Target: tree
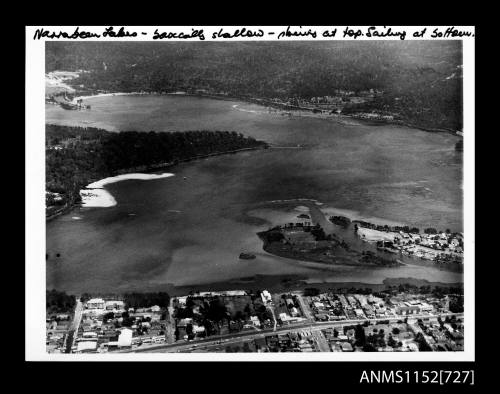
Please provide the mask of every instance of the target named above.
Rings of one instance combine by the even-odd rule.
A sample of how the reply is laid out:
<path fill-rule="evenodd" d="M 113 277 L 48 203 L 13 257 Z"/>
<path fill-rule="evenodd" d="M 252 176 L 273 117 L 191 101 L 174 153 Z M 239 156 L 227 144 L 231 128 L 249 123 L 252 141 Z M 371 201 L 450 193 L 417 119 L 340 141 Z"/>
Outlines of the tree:
<path fill-rule="evenodd" d="M 135 318 L 129 317 L 123 317 L 122 315 L 123 321 L 122 319 L 121 325 L 125 327 L 131 327 L 135 322 Z"/>
<path fill-rule="evenodd" d="M 304 291 L 304 296 L 310 296 L 308 297 L 315 296 L 316 296 L 320 294 L 320 290 L 316 288 L 305 288 Z"/>
<path fill-rule="evenodd" d="M 47 313 L 69 313 L 73 311 L 75 307 L 76 301 L 76 297 L 72 295 L 69 295 L 64 292 L 60 292 L 54 289 L 50 291 L 46 290 L 46 305 Z"/>
<path fill-rule="evenodd" d="M 234 315 L 235 320 L 239 320 L 243 321 L 246 320 L 247 317 L 245 313 L 240 310 L 238 310 L 237 312 L 236 310 L 235 317 Z"/>
<path fill-rule="evenodd" d="M 432 349 L 428 344 L 425 339 L 422 333 L 420 331 L 415 338 L 415 340 L 417 343 L 419 347 L 419 351 L 432 351 Z"/>
<path fill-rule="evenodd" d="M 449 308 L 450 312 L 455 313 L 462 313 L 464 310 L 464 301 L 463 296 L 453 296 L 455 297 L 450 297 Z"/>
<path fill-rule="evenodd" d="M 112 312 L 108 312 L 103 315 L 103 321 L 105 322 L 110 319 L 113 319 L 114 317 L 114 313 Z"/>
<path fill-rule="evenodd" d="M 207 313 L 207 318 L 211 320 L 219 322 L 226 318 L 227 316 L 227 308 L 219 297 L 214 298 L 211 302 L 210 300 L 209 307 Z"/>
<path fill-rule="evenodd" d="M 370 343 L 366 343 L 363 347 L 363 351 L 366 352 L 375 352 L 378 350 L 373 346 L 374 345 Z"/>
<path fill-rule="evenodd" d="M 93 297 L 88 293 L 83 293 L 80 298 L 80 300 L 83 304 L 84 303 L 91 299 Z"/>
<path fill-rule="evenodd" d="M 356 324 L 355 330 L 356 346 L 358 346 L 363 347 L 366 343 L 366 338 L 364 329 L 362 325 L 358 324 L 357 326 Z"/>

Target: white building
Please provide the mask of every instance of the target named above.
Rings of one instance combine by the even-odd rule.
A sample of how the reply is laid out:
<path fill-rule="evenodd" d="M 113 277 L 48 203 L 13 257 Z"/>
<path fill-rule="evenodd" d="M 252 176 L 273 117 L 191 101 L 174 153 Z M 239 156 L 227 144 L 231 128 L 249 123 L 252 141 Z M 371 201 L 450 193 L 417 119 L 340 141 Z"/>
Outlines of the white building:
<path fill-rule="evenodd" d="M 199 333 L 203 333 L 205 331 L 205 327 L 203 326 L 199 326 L 195 324 L 194 326 L 193 324 L 193 331 L 195 334 Z"/>
<path fill-rule="evenodd" d="M 108 310 L 120 310 L 124 309 L 124 302 L 119 300 L 107 300 L 109 301 L 105 301 L 105 309 Z"/>
<path fill-rule="evenodd" d="M 89 309 L 104 309 L 105 307 L 105 301 L 101 298 L 95 298 L 88 301 L 87 300 L 86 307 Z"/>
<path fill-rule="evenodd" d="M 84 339 L 88 339 L 92 338 L 93 339 L 97 339 L 97 333 L 92 331 L 87 331 L 89 332 L 84 332 L 82 336 Z"/>
<path fill-rule="evenodd" d="M 120 347 L 124 347 L 131 346 L 132 344 L 132 338 L 133 332 L 132 330 L 127 328 L 123 328 L 119 336 L 118 341 L 118 346 Z"/>
<path fill-rule="evenodd" d="M 259 318 L 256 316 L 251 316 L 250 319 L 253 325 L 257 327 L 260 327 L 261 325 Z"/>
<path fill-rule="evenodd" d="M 77 347 L 76 351 L 79 352 L 85 352 L 85 351 L 89 352 L 96 351 L 97 349 L 97 342 L 95 341 L 82 341 L 77 343 Z"/>
<path fill-rule="evenodd" d="M 266 290 L 263 290 L 261 294 L 262 299 L 265 304 L 268 303 L 270 303 L 272 300 L 271 294 Z"/>

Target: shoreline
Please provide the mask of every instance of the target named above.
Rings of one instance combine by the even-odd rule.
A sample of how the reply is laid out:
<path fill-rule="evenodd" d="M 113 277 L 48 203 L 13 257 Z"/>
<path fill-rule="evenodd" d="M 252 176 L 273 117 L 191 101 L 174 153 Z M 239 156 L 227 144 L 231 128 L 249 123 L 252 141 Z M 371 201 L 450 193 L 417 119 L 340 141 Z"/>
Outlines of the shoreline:
<path fill-rule="evenodd" d="M 234 154 L 245 151 L 251 151 L 271 148 L 266 142 L 265 145 L 227 151 L 195 156 L 187 159 L 179 160 L 175 162 L 166 162 L 153 165 L 130 168 L 118 171 L 114 175 L 104 178 L 93 180 L 89 185 L 95 184 L 109 178 L 116 178 L 122 176 L 130 175 L 138 172 L 139 171 L 146 175 L 148 174 L 153 175 L 152 173 L 163 169 L 171 168 L 181 163 L 185 163 L 207 158 L 228 154 Z M 46 216 L 46 223 L 62 215 L 70 212 L 74 209 L 79 207 L 92 208 L 95 206 L 85 206 L 80 202 L 69 204 L 49 216 Z M 93 190 L 106 190 L 99 188 L 87 189 L 88 185 L 84 189 L 80 189 L 89 193 Z M 108 192 L 109 196 L 100 196 L 105 199 L 113 198 Z"/>
<path fill-rule="evenodd" d="M 302 231 L 306 227 L 301 224 L 300 226 L 290 227 L 279 225 L 264 231 L 258 232 L 257 235 L 263 243 L 262 248 L 264 251 L 272 255 L 294 260 L 321 264 L 326 267 L 345 266 L 368 268 L 396 268 L 402 265 L 399 260 L 392 260 L 375 254 L 353 249 L 335 234 L 329 239 L 324 239 L 318 242 L 330 242 L 327 244 L 317 248 L 318 239 L 309 241 L 308 245 L 295 246 L 294 241 L 283 243 L 286 238 L 285 234 L 287 229 L 293 232 Z M 278 234 L 282 235 L 281 240 L 275 239 Z M 308 232 L 312 232 L 311 228 L 315 227 L 310 225 Z M 327 248 L 330 252 L 324 252 Z M 334 254 L 331 253 L 335 250 Z"/>
<path fill-rule="evenodd" d="M 251 104 L 259 105 L 265 108 L 272 108 L 276 109 L 278 113 L 284 116 L 288 113 L 288 116 L 309 117 L 319 119 L 338 121 L 345 121 L 354 120 L 373 125 L 393 125 L 400 126 L 412 129 L 416 129 L 427 132 L 433 132 L 446 133 L 463 138 L 463 131 L 444 128 L 435 128 L 426 126 L 422 126 L 404 121 L 381 119 L 370 119 L 354 114 L 328 114 L 315 112 L 313 108 L 287 106 L 282 104 L 271 102 L 265 99 L 250 97 L 228 96 L 198 93 L 178 92 L 171 93 L 151 92 L 108 92 L 79 96 L 75 96 L 70 103 L 75 104 L 79 98 L 83 100 L 102 97 L 134 95 L 141 96 L 183 96 L 203 98 L 207 98 L 225 101 L 239 101 Z M 309 114 L 301 114 L 300 111 L 305 112 Z M 73 88 L 77 94 L 77 89 Z"/>
<path fill-rule="evenodd" d="M 370 288 L 376 291 L 387 289 L 391 286 L 397 286 L 401 284 L 407 284 L 419 286 L 444 287 L 463 287 L 463 282 L 431 282 L 425 279 L 403 278 L 386 278 L 380 283 L 369 283 L 352 281 L 332 282 L 313 282 L 308 277 L 300 275 L 256 275 L 252 277 L 235 279 L 224 282 L 216 282 L 204 284 L 183 285 L 177 286 L 171 285 L 169 290 L 171 290 L 173 295 L 184 295 L 191 291 L 224 291 L 238 289 L 250 289 L 255 288 L 257 283 L 261 288 L 265 288 L 269 291 L 273 292 L 302 290 L 306 288 L 315 287 L 321 290 L 335 289 L 366 288 Z"/>
<path fill-rule="evenodd" d="M 150 180 L 161 179 L 173 176 L 175 175 L 171 173 L 155 174 L 129 173 L 105 178 L 89 184 L 85 188 L 80 190 L 81 201 L 81 206 L 85 208 L 104 208 L 118 205 L 112 194 L 104 188 L 106 185 L 127 180 Z"/>
<path fill-rule="evenodd" d="M 284 234 L 288 225 L 281 223 L 269 223 L 268 229 L 260 231 L 256 234 L 263 243 L 262 248 L 265 252 L 280 257 L 331 266 L 341 265 L 367 267 L 371 266 L 375 268 L 380 267 L 407 266 L 422 261 L 433 266 L 452 272 L 463 272 L 463 252 L 427 247 L 423 240 L 421 246 L 417 245 L 407 250 L 404 246 L 400 249 L 395 250 L 382 248 L 378 245 L 381 241 L 394 242 L 393 236 L 400 238 L 405 226 L 410 231 L 408 226 L 396 225 L 396 229 L 385 225 L 386 231 L 372 229 L 362 226 L 366 224 L 375 225 L 361 220 L 356 220 L 343 216 L 336 216 L 347 220 L 348 224 L 344 225 L 332 220 L 331 209 L 327 207 L 317 206 L 317 201 L 304 201 L 304 199 L 295 199 L 287 202 L 303 203 L 307 208 L 311 223 L 307 225 L 319 225 L 323 228 L 327 229 L 333 225 L 336 229 L 325 230 L 333 238 L 325 240 L 332 242 L 337 241 L 338 245 L 323 245 L 318 250 L 316 246 L 309 248 L 298 240 L 299 244 L 289 243 L 282 244 L 275 233 Z M 305 228 L 306 224 L 295 218 L 293 222 L 298 222 L 297 230 Z M 332 248 L 339 252 L 323 253 L 322 248 Z M 344 251 L 339 247 L 347 240 L 347 246 Z M 321 213 L 321 218 L 314 214 L 314 210 Z M 457 237 L 462 233 L 449 233 Z M 355 233 L 347 236 L 346 230 Z M 337 227 L 344 229 L 339 233 Z M 293 230 L 291 222 L 289 229 Z M 362 247 L 359 243 L 368 245 Z M 267 238 L 270 233 L 272 238 Z M 421 237 L 425 237 L 425 231 Z M 376 237 L 369 234 L 374 233 Z M 357 240 L 350 239 L 351 236 Z"/>
<path fill-rule="evenodd" d="M 162 291 L 166 292 L 172 297 L 184 296 L 192 292 L 201 292 L 234 291 L 238 290 L 253 291 L 266 289 L 272 293 L 302 291 L 307 288 L 317 288 L 324 292 L 329 291 L 347 292 L 353 289 L 370 289 L 375 292 L 391 289 L 390 287 L 402 285 L 439 287 L 454 288 L 464 288 L 464 282 L 432 282 L 425 279 L 418 279 L 406 277 L 394 278 L 386 278 L 377 283 L 370 283 L 355 281 L 338 281 L 340 282 L 326 281 L 318 282 L 303 275 L 291 274 L 265 275 L 257 274 L 249 277 L 229 279 L 225 281 L 177 285 L 169 283 L 147 287 L 133 288 L 116 292 L 92 291 L 91 293 L 97 296 L 115 295 L 133 292 L 145 293 Z M 79 292 L 66 291 L 69 293 L 74 293 L 79 297 Z"/>

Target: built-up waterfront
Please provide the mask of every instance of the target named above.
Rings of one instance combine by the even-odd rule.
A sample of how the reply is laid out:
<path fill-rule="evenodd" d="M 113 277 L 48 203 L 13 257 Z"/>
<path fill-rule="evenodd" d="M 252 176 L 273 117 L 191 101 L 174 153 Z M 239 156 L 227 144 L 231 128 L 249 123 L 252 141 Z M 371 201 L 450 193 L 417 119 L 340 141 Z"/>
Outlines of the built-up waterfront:
<path fill-rule="evenodd" d="M 178 352 L 351 352 L 355 351 L 374 352 L 462 351 L 464 342 L 463 295 L 460 289 L 449 289 L 402 285 L 380 292 L 371 292 L 366 289 L 354 289 L 350 292 L 321 292 L 314 287 L 298 292 L 271 293 L 266 290 L 255 292 L 244 290 L 194 292 L 188 295 L 169 298 L 167 294 L 139 294 L 124 296 L 92 297 L 88 294 L 78 300 L 73 314 L 57 314 L 47 317 L 47 350 L 52 353 Z"/>

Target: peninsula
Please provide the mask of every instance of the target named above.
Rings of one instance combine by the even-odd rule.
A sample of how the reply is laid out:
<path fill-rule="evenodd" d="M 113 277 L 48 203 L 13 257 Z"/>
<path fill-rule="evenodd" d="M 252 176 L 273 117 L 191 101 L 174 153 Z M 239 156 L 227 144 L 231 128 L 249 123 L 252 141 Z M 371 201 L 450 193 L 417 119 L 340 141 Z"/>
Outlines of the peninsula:
<path fill-rule="evenodd" d="M 47 124 L 46 129 L 46 214 L 49 219 L 76 204 L 82 202 L 81 190 L 88 186 L 91 194 L 102 194 L 102 186 L 110 181 L 103 178 L 114 177 L 125 174 L 156 171 L 183 162 L 223 154 L 255 149 L 268 148 L 266 143 L 233 131 L 201 131 L 152 132 L 146 133 L 134 131 L 115 133 L 101 129 L 63 126 Z M 137 174 L 131 177 L 144 179 L 144 175 Z M 108 197 L 109 203 L 104 206 L 114 205 Z"/>
<path fill-rule="evenodd" d="M 358 251 L 351 249 L 347 243 L 334 234 L 326 234 L 322 227 L 318 224 L 314 225 L 307 223 L 290 223 L 283 226 L 277 226 L 265 231 L 259 232 L 258 235 L 264 242 L 263 248 L 266 252 L 283 257 L 290 258 L 297 260 L 312 261 L 327 264 L 332 264 L 362 266 L 372 266 L 395 267 L 403 264 L 397 260 L 385 258 L 370 251 Z"/>

